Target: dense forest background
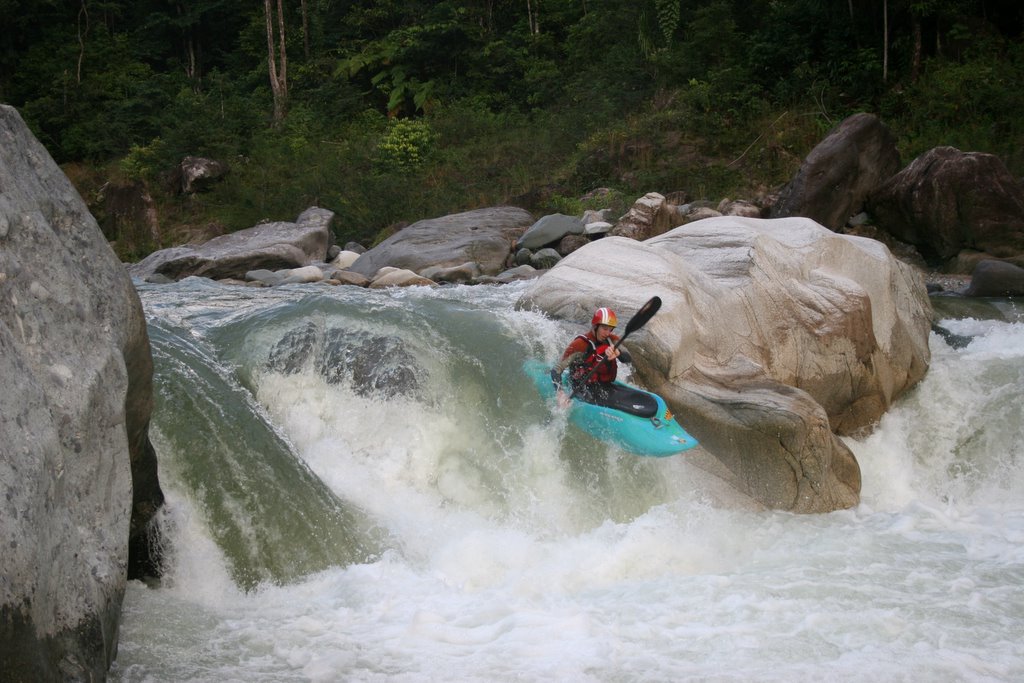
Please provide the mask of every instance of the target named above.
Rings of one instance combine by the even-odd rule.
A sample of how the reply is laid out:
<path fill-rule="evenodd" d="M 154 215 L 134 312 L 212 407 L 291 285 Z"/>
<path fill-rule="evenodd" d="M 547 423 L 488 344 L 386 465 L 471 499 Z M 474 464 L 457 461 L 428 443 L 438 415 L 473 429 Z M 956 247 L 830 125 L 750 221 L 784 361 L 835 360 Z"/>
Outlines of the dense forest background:
<path fill-rule="evenodd" d="M 539 212 L 579 213 L 593 188 L 611 189 L 599 202 L 621 210 L 644 192 L 680 193 L 690 199 L 748 198 L 772 192 L 789 179 L 805 155 L 832 127 L 854 111 L 876 112 L 896 134 L 905 163 L 932 146 L 944 145 L 999 155 L 1015 175 L 1024 175 L 1024 3 L 1011 0 L 263 0 L 0 0 L 0 101 L 15 106 L 79 188 L 124 259 L 197 236 L 249 227 L 262 220 L 291 220 L 312 204 L 337 213 L 339 238 L 370 244 L 402 222 L 509 202 Z M 123 239 L 124 223 L 105 219 L 102 193 L 112 185 L 143 187 L 153 196 L 162 230 L 146 239 Z M 173 171 L 187 154 L 223 160 L 232 169 L 224 181 L 193 197 L 177 192 Z"/>

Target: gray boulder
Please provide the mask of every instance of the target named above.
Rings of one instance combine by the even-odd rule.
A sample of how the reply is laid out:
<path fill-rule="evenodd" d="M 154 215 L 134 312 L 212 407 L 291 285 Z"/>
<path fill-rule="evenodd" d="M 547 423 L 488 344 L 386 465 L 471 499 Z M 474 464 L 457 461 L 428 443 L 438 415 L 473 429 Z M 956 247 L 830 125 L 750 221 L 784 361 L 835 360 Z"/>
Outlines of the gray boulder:
<path fill-rule="evenodd" d="M 272 271 L 264 269 L 258 269 L 246 272 L 244 280 L 250 283 L 258 283 L 264 286 L 276 286 L 283 283 L 287 275 L 288 271 L 284 270 L 278 271 Z"/>
<path fill-rule="evenodd" d="M 970 283 L 963 295 L 973 297 L 1015 297 L 1024 296 L 1024 268 L 1009 263 L 993 260 L 982 260 L 973 270 Z"/>
<path fill-rule="evenodd" d="M 152 407 L 152 363 L 144 313 L 132 283 L 74 188 L 12 107 L 0 105 L 0 360 L 0 502 L 0 680 L 63 681 L 103 680 L 117 648 L 121 604 L 129 571 L 151 569 L 156 559 L 146 554 L 149 522 L 163 501 L 148 428 Z"/>
<path fill-rule="evenodd" d="M 365 331 L 325 327 L 311 320 L 287 332 L 272 348 L 267 363 L 268 369 L 290 375 L 311 368 L 329 384 L 347 384 L 358 395 L 391 398 L 400 395 L 416 395 L 420 390 L 420 379 L 422 368 L 403 340 L 393 335 L 386 335 Z"/>
<path fill-rule="evenodd" d="M 969 272 L 977 262 L 985 258 L 1003 259 L 1024 266 L 1024 185 L 1010 173 L 999 158 L 989 154 L 962 152 L 952 147 L 940 147 L 927 151 L 873 192 L 868 206 L 879 226 L 898 239 L 917 247 L 927 259 L 948 261 L 955 266 L 957 257 L 970 250 L 975 256 L 965 260 L 958 272 Z"/>
<path fill-rule="evenodd" d="M 584 227 L 584 234 L 588 236 L 602 236 L 611 231 L 614 227 L 612 223 L 605 221 L 593 221 L 595 222 L 586 223 Z"/>
<path fill-rule="evenodd" d="M 529 265 L 536 269 L 549 269 L 559 262 L 561 256 L 558 251 L 552 248 L 544 248 L 537 251 L 531 255 Z"/>
<path fill-rule="evenodd" d="M 516 248 L 524 248 L 535 250 L 557 242 L 567 235 L 577 235 L 584 232 L 584 223 L 579 218 L 562 214 L 551 214 L 543 217 L 531 226 L 527 230 L 516 243 Z"/>
<path fill-rule="evenodd" d="M 199 276 L 214 279 L 243 279 L 248 271 L 261 270 L 278 270 L 296 268 L 325 261 L 331 240 L 331 223 L 335 214 L 329 210 L 313 207 L 300 214 L 295 223 L 281 222 L 265 223 L 243 230 L 214 238 L 198 246 L 180 246 L 155 252 L 129 268 L 131 275 L 144 279 L 156 273 L 177 280 L 189 276 Z"/>
<path fill-rule="evenodd" d="M 350 265 L 349 269 L 372 279 L 380 268 L 391 267 L 408 270 L 418 273 L 429 267 L 455 267 L 470 261 L 477 262 L 483 275 L 493 275 L 502 271 L 513 244 L 534 221 L 527 211 L 513 207 L 494 207 L 418 221 L 402 229 L 363 254 Z"/>
<path fill-rule="evenodd" d="M 876 116 L 861 112 L 847 118 L 810 152 L 792 180 L 783 189 L 770 214 L 773 218 L 793 216 L 808 217 L 833 230 L 841 230 L 849 217 L 861 211 L 871 191 L 898 171 L 901 163 L 894 135 Z"/>
<path fill-rule="evenodd" d="M 517 280 L 530 279 L 536 277 L 542 272 L 527 264 L 522 264 L 507 270 L 495 276 L 488 276 L 477 281 L 480 283 L 485 283 L 506 284 Z"/>
<path fill-rule="evenodd" d="M 518 305 L 541 310 L 560 319 L 583 320 L 597 306 L 612 305 L 624 322 L 653 294 L 665 302 L 659 313 L 628 341 L 639 381 L 664 397 L 682 424 L 728 469 L 738 489 L 768 506 L 798 512 L 825 512 L 858 504 L 861 472 L 854 456 L 836 434 L 850 434 L 873 425 L 894 400 L 921 379 L 928 365 L 931 310 L 923 280 L 917 270 L 895 259 L 884 245 L 873 240 L 836 234 L 806 218 L 769 220 L 722 216 L 692 223 L 643 242 L 613 237 L 595 241 L 566 257 L 525 291 Z"/>
<path fill-rule="evenodd" d="M 193 156 L 186 156 L 179 165 L 180 189 L 183 194 L 192 194 L 210 189 L 210 187 L 224 178 L 229 170 L 228 166 L 222 162 L 208 158 Z"/>

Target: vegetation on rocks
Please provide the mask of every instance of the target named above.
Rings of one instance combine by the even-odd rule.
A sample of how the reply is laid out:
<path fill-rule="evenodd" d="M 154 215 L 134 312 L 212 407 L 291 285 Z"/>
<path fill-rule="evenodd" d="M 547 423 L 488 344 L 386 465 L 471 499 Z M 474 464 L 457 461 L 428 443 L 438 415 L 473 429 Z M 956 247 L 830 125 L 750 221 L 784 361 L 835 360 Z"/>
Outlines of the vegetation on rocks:
<path fill-rule="evenodd" d="M 81 191 L 123 259 L 136 259 L 156 248 L 292 217 L 314 204 L 335 211 L 337 240 L 371 244 L 396 224 L 507 202 L 535 211 L 573 213 L 588 207 L 587 193 L 604 186 L 621 209 L 649 190 L 701 200 L 769 194 L 790 178 L 807 152 L 836 124 L 855 111 L 874 111 L 894 131 L 905 162 L 938 145 L 998 154 L 1015 176 L 1024 174 L 1024 95 L 1019 87 L 1024 61 L 1024 9 L 1017 3 L 988 0 L 852 0 L 846 3 L 758 0 L 374 0 L 251 3 L 238 0 L 80 0 L 77 4 L 8 0 L 0 4 L 0 24 L 6 38 L 0 53 L 0 101 L 14 105 Z M 149 193 L 160 230 L 135 230 L 104 201 L 107 188 L 141 182 Z M 188 154 L 227 162 L 231 172 L 206 191 L 183 195 L 173 173 Z"/>

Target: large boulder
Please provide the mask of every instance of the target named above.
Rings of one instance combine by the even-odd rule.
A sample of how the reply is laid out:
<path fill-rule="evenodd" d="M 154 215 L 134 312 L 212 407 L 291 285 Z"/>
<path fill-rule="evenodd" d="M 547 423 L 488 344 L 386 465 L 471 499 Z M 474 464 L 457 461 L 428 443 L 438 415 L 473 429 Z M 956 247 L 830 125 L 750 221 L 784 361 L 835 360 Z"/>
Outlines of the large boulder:
<path fill-rule="evenodd" d="M 988 258 L 1003 259 L 1024 267 L 1024 185 L 1010 173 L 998 157 L 982 153 L 966 153 L 952 147 L 937 147 L 923 154 L 873 192 L 867 207 L 879 226 L 901 241 L 914 245 L 926 259 L 945 262 L 959 272 L 968 273 L 978 261 Z M 955 259 L 964 251 L 976 252 L 972 258 L 966 258 L 961 265 Z"/>
<path fill-rule="evenodd" d="M 328 247 L 332 242 L 331 225 L 334 215 L 330 210 L 312 207 L 300 214 L 295 223 L 281 222 L 264 223 L 247 229 L 214 238 L 198 246 L 187 245 L 157 251 L 130 267 L 131 274 L 142 279 L 157 275 L 176 280 L 192 275 L 216 279 L 244 279 L 246 272 L 256 270 L 277 270 L 297 268 L 326 260 Z"/>
<path fill-rule="evenodd" d="M 371 278 L 379 269 L 388 266 L 420 273 L 430 267 L 438 266 L 444 268 L 458 266 L 471 261 L 476 262 L 483 275 L 495 275 L 504 270 L 506 261 L 515 242 L 533 222 L 532 216 L 523 209 L 505 206 L 480 209 L 416 222 L 404 228 L 364 253 L 350 266 L 351 270 Z"/>
<path fill-rule="evenodd" d="M 163 501 L 148 426 L 152 409 L 152 361 L 143 311 L 132 283 L 76 191 L 13 108 L 0 105 L 0 375 L 0 489 L 0 681 L 102 680 L 116 652 L 121 604 L 131 559 L 148 565 L 146 558 L 129 558 L 129 544 L 144 550 L 149 521 Z"/>
<path fill-rule="evenodd" d="M 979 262 L 972 272 L 970 284 L 964 292 L 964 296 L 977 297 L 1017 297 L 1024 296 L 1024 268 L 1009 263 L 992 260 L 984 260 Z"/>
<path fill-rule="evenodd" d="M 768 506 L 799 512 L 822 512 L 853 506 L 859 501 L 860 471 L 854 456 L 835 434 L 850 434 L 873 425 L 894 400 L 923 377 L 929 361 L 930 304 L 919 272 L 895 259 L 883 244 L 869 239 L 835 234 L 807 218 L 765 219 L 720 216 L 689 224 L 643 242 L 613 237 L 597 241 L 567 256 L 523 294 L 519 304 L 563 319 L 585 320 L 596 306 L 611 305 L 624 321 L 653 294 L 665 302 L 659 313 L 627 342 L 641 383 L 664 396 L 678 418 L 733 475 L 735 486 Z"/>
<path fill-rule="evenodd" d="M 851 216 L 861 212 L 871 190 L 897 172 L 901 164 L 894 135 L 876 116 L 861 112 L 847 118 L 810 152 L 792 180 L 784 187 L 770 214 L 774 218 L 794 216 L 808 217 L 833 230 L 840 230 Z"/>

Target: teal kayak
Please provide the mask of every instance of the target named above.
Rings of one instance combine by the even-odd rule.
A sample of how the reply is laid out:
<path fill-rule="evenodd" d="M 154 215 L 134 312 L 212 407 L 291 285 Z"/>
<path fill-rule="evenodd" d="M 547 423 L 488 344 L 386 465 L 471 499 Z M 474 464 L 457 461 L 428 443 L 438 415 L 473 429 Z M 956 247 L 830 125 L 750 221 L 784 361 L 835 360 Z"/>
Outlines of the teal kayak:
<path fill-rule="evenodd" d="M 611 386 L 606 406 L 582 400 L 578 395 L 573 397 L 569 417 L 571 422 L 592 436 L 636 455 L 656 457 L 670 456 L 693 448 L 699 443 L 678 424 L 659 395 L 616 381 Z M 524 362 L 523 370 L 534 382 L 540 395 L 547 400 L 555 399 L 555 388 L 550 377 L 550 366 L 535 359 Z M 562 377 L 563 391 L 571 394 L 566 371 Z"/>

